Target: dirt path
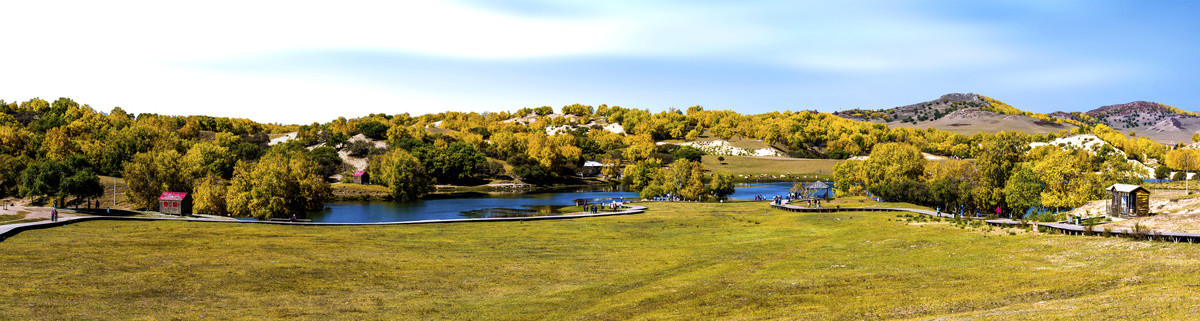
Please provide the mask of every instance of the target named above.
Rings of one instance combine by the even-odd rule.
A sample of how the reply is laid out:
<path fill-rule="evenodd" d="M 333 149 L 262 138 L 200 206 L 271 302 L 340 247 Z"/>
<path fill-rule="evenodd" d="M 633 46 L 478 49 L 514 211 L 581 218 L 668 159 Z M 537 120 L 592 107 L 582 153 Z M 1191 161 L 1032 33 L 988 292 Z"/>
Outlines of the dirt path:
<path fill-rule="evenodd" d="M 6 209 L 4 207 L 0 207 L 0 215 L 19 215 L 24 211 L 25 215 L 24 219 L 39 219 L 50 220 L 52 209 L 43 207 L 8 206 Z M 60 209 L 58 210 L 60 218 L 86 216 L 69 209 Z"/>

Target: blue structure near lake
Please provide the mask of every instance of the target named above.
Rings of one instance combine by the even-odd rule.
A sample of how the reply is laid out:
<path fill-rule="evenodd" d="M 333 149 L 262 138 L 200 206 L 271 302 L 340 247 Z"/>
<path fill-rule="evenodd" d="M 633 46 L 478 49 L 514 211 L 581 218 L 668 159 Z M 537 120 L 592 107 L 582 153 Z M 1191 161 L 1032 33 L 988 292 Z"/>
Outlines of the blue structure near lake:
<path fill-rule="evenodd" d="M 835 197 L 834 186 L 834 182 L 825 182 L 817 181 L 815 182 L 803 183 L 803 185 L 806 195 L 801 195 L 802 198 L 809 198 L 832 199 Z"/>

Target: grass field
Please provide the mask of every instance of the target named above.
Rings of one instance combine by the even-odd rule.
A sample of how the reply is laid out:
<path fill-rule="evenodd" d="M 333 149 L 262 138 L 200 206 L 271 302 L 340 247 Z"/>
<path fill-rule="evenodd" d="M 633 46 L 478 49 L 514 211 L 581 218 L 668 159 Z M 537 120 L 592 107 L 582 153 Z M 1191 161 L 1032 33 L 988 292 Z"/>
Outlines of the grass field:
<path fill-rule="evenodd" d="M 1030 234 L 1027 230 L 962 229 L 945 223 L 904 223 L 893 213 L 844 213 L 804 214 L 768 209 L 765 202 L 751 203 L 652 203 L 645 214 L 568 220 L 362 227 L 331 227 L 169 222 L 84 222 L 63 227 L 24 232 L 0 244 L 0 319 L 293 319 L 540 319 L 563 320 L 693 319 L 966 319 L 1188 319 L 1199 318 L 1200 245 L 1143 242 L 1114 238 Z"/>
<path fill-rule="evenodd" d="M 834 159 L 804 159 L 770 158 L 742 156 L 725 156 L 725 162 L 720 162 L 716 156 L 706 155 L 702 157 L 702 162 L 707 169 L 715 171 L 726 171 L 736 175 L 756 175 L 760 174 L 773 175 L 806 175 L 819 174 L 829 177 L 835 165 L 842 161 Z"/>

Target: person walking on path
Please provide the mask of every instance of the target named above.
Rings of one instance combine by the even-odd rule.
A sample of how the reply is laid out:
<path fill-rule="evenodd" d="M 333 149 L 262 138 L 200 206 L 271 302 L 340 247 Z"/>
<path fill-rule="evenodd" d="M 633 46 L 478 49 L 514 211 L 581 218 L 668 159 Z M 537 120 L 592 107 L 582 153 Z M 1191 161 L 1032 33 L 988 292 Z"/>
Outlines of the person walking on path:
<path fill-rule="evenodd" d="M 51 222 L 56 222 L 57 220 L 58 213 L 56 209 L 52 209 L 51 216 Z"/>

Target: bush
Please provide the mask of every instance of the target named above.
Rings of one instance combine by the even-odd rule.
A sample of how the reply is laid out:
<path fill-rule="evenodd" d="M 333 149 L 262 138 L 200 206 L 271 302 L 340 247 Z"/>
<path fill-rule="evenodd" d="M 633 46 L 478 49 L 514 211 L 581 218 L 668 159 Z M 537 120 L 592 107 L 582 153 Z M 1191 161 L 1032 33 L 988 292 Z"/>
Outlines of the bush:
<path fill-rule="evenodd" d="M 367 156 L 371 151 L 374 147 L 372 143 L 366 141 L 360 140 L 349 142 L 346 147 L 348 151 L 350 156 L 362 158 Z"/>
<path fill-rule="evenodd" d="M 377 140 L 382 140 L 387 138 L 386 134 L 389 128 L 388 126 L 382 123 L 375 121 L 366 121 L 358 125 L 358 129 L 360 133 L 369 138 Z"/>
<path fill-rule="evenodd" d="M 704 154 L 703 150 L 690 146 L 679 146 L 673 153 L 674 159 L 686 159 L 692 161 L 699 162 Z"/>
<path fill-rule="evenodd" d="M 513 168 L 513 173 L 526 183 L 531 183 L 535 184 L 549 181 L 553 176 L 539 165 L 531 164 L 527 164 L 525 165 L 517 166 Z"/>
<path fill-rule="evenodd" d="M 1165 166 L 1160 166 L 1155 169 L 1155 175 L 1156 179 L 1164 179 L 1169 178 L 1171 170 L 1171 169 Z"/>
<path fill-rule="evenodd" d="M 1180 181 L 1186 180 L 1186 173 L 1181 171 L 1180 172 L 1176 172 L 1174 176 L 1172 178 L 1173 180 Z"/>

